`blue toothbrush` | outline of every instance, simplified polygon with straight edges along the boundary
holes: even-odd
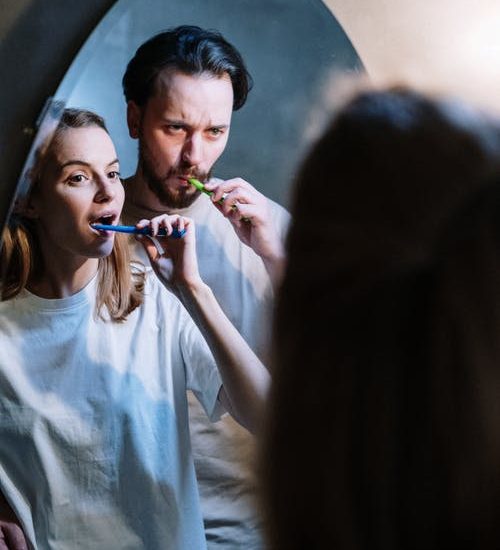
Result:
[[[151,228],[147,227],[140,229],[133,226],[115,225],[95,224],[90,224],[94,229],[108,231],[115,231],[117,232],[134,234],[151,235],[150,229]],[[179,238],[183,237],[187,230],[184,229],[180,231],[174,227],[172,232],[169,236],[173,238]],[[163,237],[167,236],[165,229],[160,229],[156,236]]]

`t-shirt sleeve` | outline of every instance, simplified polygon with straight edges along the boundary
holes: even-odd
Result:
[[[275,201],[270,201],[273,212],[273,218],[276,229],[283,243],[286,241],[287,236],[291,220],[291,217],[288,211],[280,205],[274,202]]]
[[[201,333],[196,325],[186,312],[186,317],[183,330],[181,334],[181,350],[184,360],[186,371],[186,383],[187,389],[191,390],[197,398],[203,407],[207,415],[212,422],[218,421],[225,410],[218,400],[219,392],[222,386],[222,380],[214,358],[209,347]]]

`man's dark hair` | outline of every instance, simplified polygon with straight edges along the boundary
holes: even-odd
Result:
[[[142,107],[154,93],[157,77],[165,68],[172,68],[189,75],[195,75],[208,72],[218,76],[228,74],[232,83],[234,96],[233,110],[237,110],[243,106],[252,85],[252,81],[240,54],[219,32],[211,30],[205,30],[199,27],[183,25],[162,32],[152,37],[140,46],[128,65],[122,81],[124,94],[127,102],[131,100]]]

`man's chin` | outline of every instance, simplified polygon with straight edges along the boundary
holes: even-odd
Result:
[[[159,203],[164,207],[168,209],[180,209],[189,207],[199,197],[200,193],[198,190],[184,180],[175,175],[171,175],[164,179],[158,179],[147,170],[143,170],[146,182],[150,190],[156,197]]]
[[[175,198],[170,202],[171,208],[179,209],[183,209],[188,207],[192,205],[199,196],[201,192],[197,192],[187,195],[179,196]]]
[[[187,193],[185,192],[173,193],[169,190],[161,189],[152,189],[161,204],[165,207],[171,209],[179,209],[186,208],[192,205],[199,196],[200,192],[194,189],[192,192]]]

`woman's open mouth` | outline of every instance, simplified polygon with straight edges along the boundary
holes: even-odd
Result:
[[[103,215],[95,218],[90,221],[89,224],[93,231],[100,234],[104,234],[109,235],[113,233],[112,231],[107,231],[103,229],[97,229],[93,226],[95,225],[110,226],[115,224],[115,222],[118,218],[117,214],[113,213],[106,213]]]

